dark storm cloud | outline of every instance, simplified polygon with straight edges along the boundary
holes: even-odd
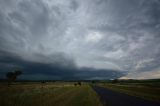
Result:
[[[0,63],[1,77],[4,78],[5,73],[14,69],[18,69],[16,68],[23,70],[22,80],[23,79],[30,79],[30,76],[32,80],[33,79],[42,79],[41,78],[45,79],[49,79],[66,80],[73,80],[78,79],[76,80],[81,80],[86,79],[84,80],[95,79],[107,79],[116,78],[120,77],[126,73],[122,72],[118,72],[115,70],[99,70],[91,68],[80,68],[76,67],[76,66],[72,60],[68,59],[67,59],[62,55],[57,54],[59,55],[53,58],[58,58],[62,59],[60,63],[58,59],[56,62],[52,63],[45,63],[26,61],[24,60],[18,56],[10,54],[6,52],[1,51],[0,58],[1,62]],[[31,76],[35,76],[33,78]]]
[[[113,78],[120,77],[128,73],[129,77],[136,78],[136,75],[140,73],[150,72],[150,75],[155,75],[155,72],[159,72],[160,54],[160,44],[159,46],[160,38],[160,0],[136,0],[132,1],[128,0],[81,0],[83,1],[75,0],[37,0],[19,0],[15,1],[11,0],[0,0],[0,57],[1,73],[3,73],[14,67],[20,67],[25,69],[26,76],[23,76],[24,78],[35,75],[40,78],[44,78],[49,79],[53,77],[59,79],[70,79],[75,78],[79,79],[82,78],[86,79],[99,78]],[[143,75],[146,79],[148,76]],[[157,76],[153,76],[153,78],[157,78]]]

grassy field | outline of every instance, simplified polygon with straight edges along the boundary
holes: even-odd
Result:
[[[110,88],[108,89],[114,90],[116,91],[125,93],[131,95],[143,98],[144,99],[150,100],[158,102],[160,102],[160,91],[159,82],[158,84],[150,83],[131,83],[119,84],[121,83],[115,84],[108,83],[100,85],[106,88]]]
[[[56,83],[52,84],[45,84],[43,87],[42,84],[19,84],[13,85],[9,87],[4,85],[0,85],[0,106],[102,106],[98,96],[89,85],[85,84],[84,84],[81,86],[73,86],[73,84],[63,84]]]

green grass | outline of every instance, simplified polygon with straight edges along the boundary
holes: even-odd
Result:
[[[104,85],[100,85],[106,88],[110,88],[109,89],[124,93],[135,96],[145,99],[154,101],[159,102],[160,102],[160,88],[156,86],[150,86],[142,84],[122,84],[124,85],[120,84],[102,84]]]
[[[99,98],[95,92],[94,92],[90,86],[86,84],[81,86],[76,86],[76,87],[70,84],[65,85],[57,84],[46,84],[43,88],[41,84],[28,84],[22,85],[22,84],[20,85],[12,85],[11,87],[3,86],[0,87],[0,106],[102,106],[101,102],[100,102]]]

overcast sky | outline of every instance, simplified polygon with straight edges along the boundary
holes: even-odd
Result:
[[[0,0],[0,78],[4,78],[6,72],[19,68],[23,70],[22,79],[76,79],[102,79],[125,78],[160,78],[160,0]]]

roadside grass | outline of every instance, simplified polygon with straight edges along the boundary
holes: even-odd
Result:
[[[28,84],[24,85],[20,84],[21,85],[13,85],[10,87],[4,86],[0,86],[0,106],[102,106],[98,96],[89,85],[85,84],[81,86],[74,86],[71,84],[69,85],[68,83],[65,87],[64,83],[63,85],[57,84],[59,86],[57,86],[54,84],[47,84],[43,86],[40,84]]]
[[[104,85],[100,85],[100,86],[116,91],[128,94],[129,95],[136,96],[144,99],[153,101],[160,102],[160,88],[155,86],[148,86],[141,84],[143,85],[139,84],[134,84],[136,85],[132,84],[125,84],[127,85],[123,84],[124,85],[120,84],[102,84]]]

